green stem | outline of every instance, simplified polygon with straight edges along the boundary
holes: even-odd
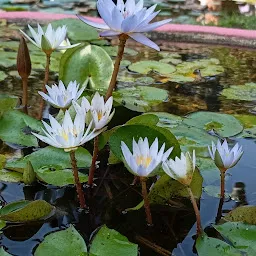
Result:
[[[99,138],[97,135],[94,139],[94,147],[92,160],[89,172],[88,184],[91,188],[93,184],[94,175],[96,168],[96,163],[98,155],[99,149]]]
[[[42,89],[43,92],[46,93],[46,89],[45,85],[49,84],[48,83],[49,78],[49,74],[50,62],[51,54],[46,54],[46,61],[45,74],[44,83]],[[41,98],[40,106],[40,110],[38,118],[40,120],[42,119],[44,107],[45,102],[43,98]]]
[[[120,65],[123,55],[126,42],[128,38],[128,35],[124,34],[121,34],[119,37],[118,53],[115,61],[114,68],[111,79],[106,95],[105,100],[106,102],[112,95],[112,93],[116,86],[116,82],[119,69]]]
[[[79,179],[78,172],[77,161],[75,157],[75,151],[70,151],[70,156],[72,167],[74,179],[76,187],[76,189],[80,205],[80,209],[81,207],[82,209],[86,208],[86,206],[85,202],[84,193],[82,189],[82,186]]]
[[[197,225],[197,235],[201,235],[203,232],[202,226],[201,225],[201,221],[200,212],[198,208],[197,204],[192,191],[190,187],[188,185],[187,189],[190,196],[191,202],[193,206],[196,217]]]
[[[142,193],[144,201],[144,205],[146,216],[146,218],[148,225],[153,225],[151,213],[150,208],[150,204],[148,196],[146,182],[147,178],[145,177],[140,177],[141,184],[142,188]]]

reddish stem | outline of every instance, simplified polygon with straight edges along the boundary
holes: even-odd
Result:
[[[22,102],[23,112],[27,114],[28,114],[28,78],[26,77],[22,77],[22,83],[23,91]]]
[[[93,184],[94,175],[96,168],[96,163],[98,155],[99,149],[98,145],[99,139],[97,135],[94,139],[94,147],[92,160],[89,172],[88,185],[91,187]]]

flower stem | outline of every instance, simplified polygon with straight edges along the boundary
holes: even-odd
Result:
[[[128,38],[128,35],[124,34],[121,34],[119,37],[118,53],[115,61],[114,68],[111,79],[106,95],[105,100],[106,102],[112,95],[112,93],[115,88],[116,84],[117,77],[120,65],[120,63],[122,59],[126,42]]]
[[[192,191],[190,187],[188,185],[187,189],[190,196],[191,202],[193,206],[195,212],[197,224],[197,235],[201,235],[203,232],[202,226],[201,225],[201,221],[200,212],[198,208],[197,204]]]
[[[45,74],[44,83],[42,89],[43,92],[46,93],[46,89],[45,85],[48,84],[49,76],[49,72],[50,62],[51,54],[46,54],[46,61]],[[40,110],[39,114],[38,119],[41,120],[43,115],[44,105],[45,103],[43,98],[41,98],[40,106]]]
[[[80,182],[78,174],[77,161],[75,157],[75,151],[70,151],[70,155],[72,167],[76,189],[80,205],[80,209],[81,207],[82,209],[86,208],[86,206],[85,202],[84,193],[82,189],[82,186]]]
[[[221,184],[221,186],[220,197],[224,199],[225,197],[225,171],[224,170],[220,170]]]
[[[89,172],[88,185],[91,187],[93,184],[94,175],[96,168],[96,161],[98,156],[99,148],[98,143],[99,145],[99,138],[97,135],[94,139],[94,147],[92,161]]]
[[[142,193],[144,201],[144,206],[146,214],[146,217],[148,225],[153,225],[151,213],[150,209],[150,205],[147,191],[146,182],[146,177],[140,177],[140,179],[142,187]]]
[[[27,114],[28,114],[28,105],[27,107],[28,103],[28,78],[26,77],[22,77],[22,85],[23,89],[22,102],[23,112]]]

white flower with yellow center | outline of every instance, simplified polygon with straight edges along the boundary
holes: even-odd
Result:
[[[214,161],[217,167],[224,171],[235,166],[242,156],[243,155],[242,146],[239,146],[238,142],[232,149],[229,149],[228,144],[226,140],[221,144],[220,140],[218,140],[216,146],[212,141],[212,147],[208,146],[209,153],[211,157]]]
[[[164,162],[163,161],[162,167],[164,171],[167,175],[185,185],[189,186],[192,180],[194,171],[195,169],[196,161],[195,152],[193,149],[193,153],[192,158],[189,152],[183,153],[181,153],[181,158],[175,157],[175,160],[171,159]]]
[[[68,110],[66,110],[62,125],[54,117],[49,114],[50,125],[43,121],[42,121],[46,130],[43,129],[45,136],[40,135],[35,133],[31,133],[39,139],[52,146],[58,148],[63,148],[67,152],[72,150],[76,150],[78,146],[82,145],[91,140],[103,131],[101,130],[96,131],[94,128],[91,132],[92,121],[85,131],[85,116],[78,113],[76,115],[73,122],[70,115]]]
[[[165,143],[163,144],[161,148],[158,153],[158,139],[157,137],[149,148],[148,138],[143,139],[139,138],[138,144],[133,138],[133,147],[132,154],[127,145],[121,140],[121,148],[123,155],[124,159],[124,163],[129,171],[135,175],[142,177],[146,177],[155,175],[155,171],[159,170],[161,163],[167,159],[171,153],[173,149],[173,147],[169,149],[164,153]]]
[[[97,92],[96,92],[92,99],[91,104],[90,103],[85,97],[82,98],[81,107],[77,102],[73,102],[74,107],[78,113],[88,116],[86,117],[86,121],[87,125],[92,119],[93,121],[93,125],[92,127],[96,129],[96,130],[101,129],[107,125],[110,121],[112,118],[114,114],[114,109],[111,114],[111,112],[113,103],[113,97],[111,96],[106,102],[105,104],[104,99],[104,97],[102,96]]]
[[[79,83],[78,85],[76,81],[71,81],[66,88],[61,80],[58,85],[54,84],[50,87],[46,84],[46,89],[48,93],[48,96],[46,93],[42,92],[38,92],[43,98],[53,106],[57,108],[66,109],[71,105],[73,100],[77,100],[81,95],[83,92],[85,88],[85,86],[83,86],[79,91]]]
[[[33,38],[29,37],[26,33],[21,30],[20,31],[27,39],[37,47],[43,50],[45,53],[50,54],[56,49],[58,50],[62,50],[75,47],[76,46],[80,44],[70,45],[63,45],[63,42],[66,38],[67,32],[67,28],[65,25],[61,27],[59,27],[55,30],[53,29],[51,24],[48,25],[46,31],[44,32],[41,26],[38,23],[38,29],[37,33],[29,24],[28,27]]]

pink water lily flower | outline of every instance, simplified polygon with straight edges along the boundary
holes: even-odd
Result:
[[[117,0],[116,6],[112,0],[97,0],[97,9],[101,17],[104,21],[104,23],[97,23],[80,16],[77,17],[87,24],[96,28],[105,30],[99,34],[103,37],[110,37],[125,34],[133,39],[138,42],[154,49],[158,51],[160,50],[158,46],[144,35],[141,33],[148,32],[165,24],[171,21],[171,19],[166,19],[161,21],[150,23],[157,15],[160,11],[155,11],[156,5],[154,5],[149,8],[143,7],[143,0],[140,0],[136,5],[135,0],[127,0],[125,4],[123,0]]]

